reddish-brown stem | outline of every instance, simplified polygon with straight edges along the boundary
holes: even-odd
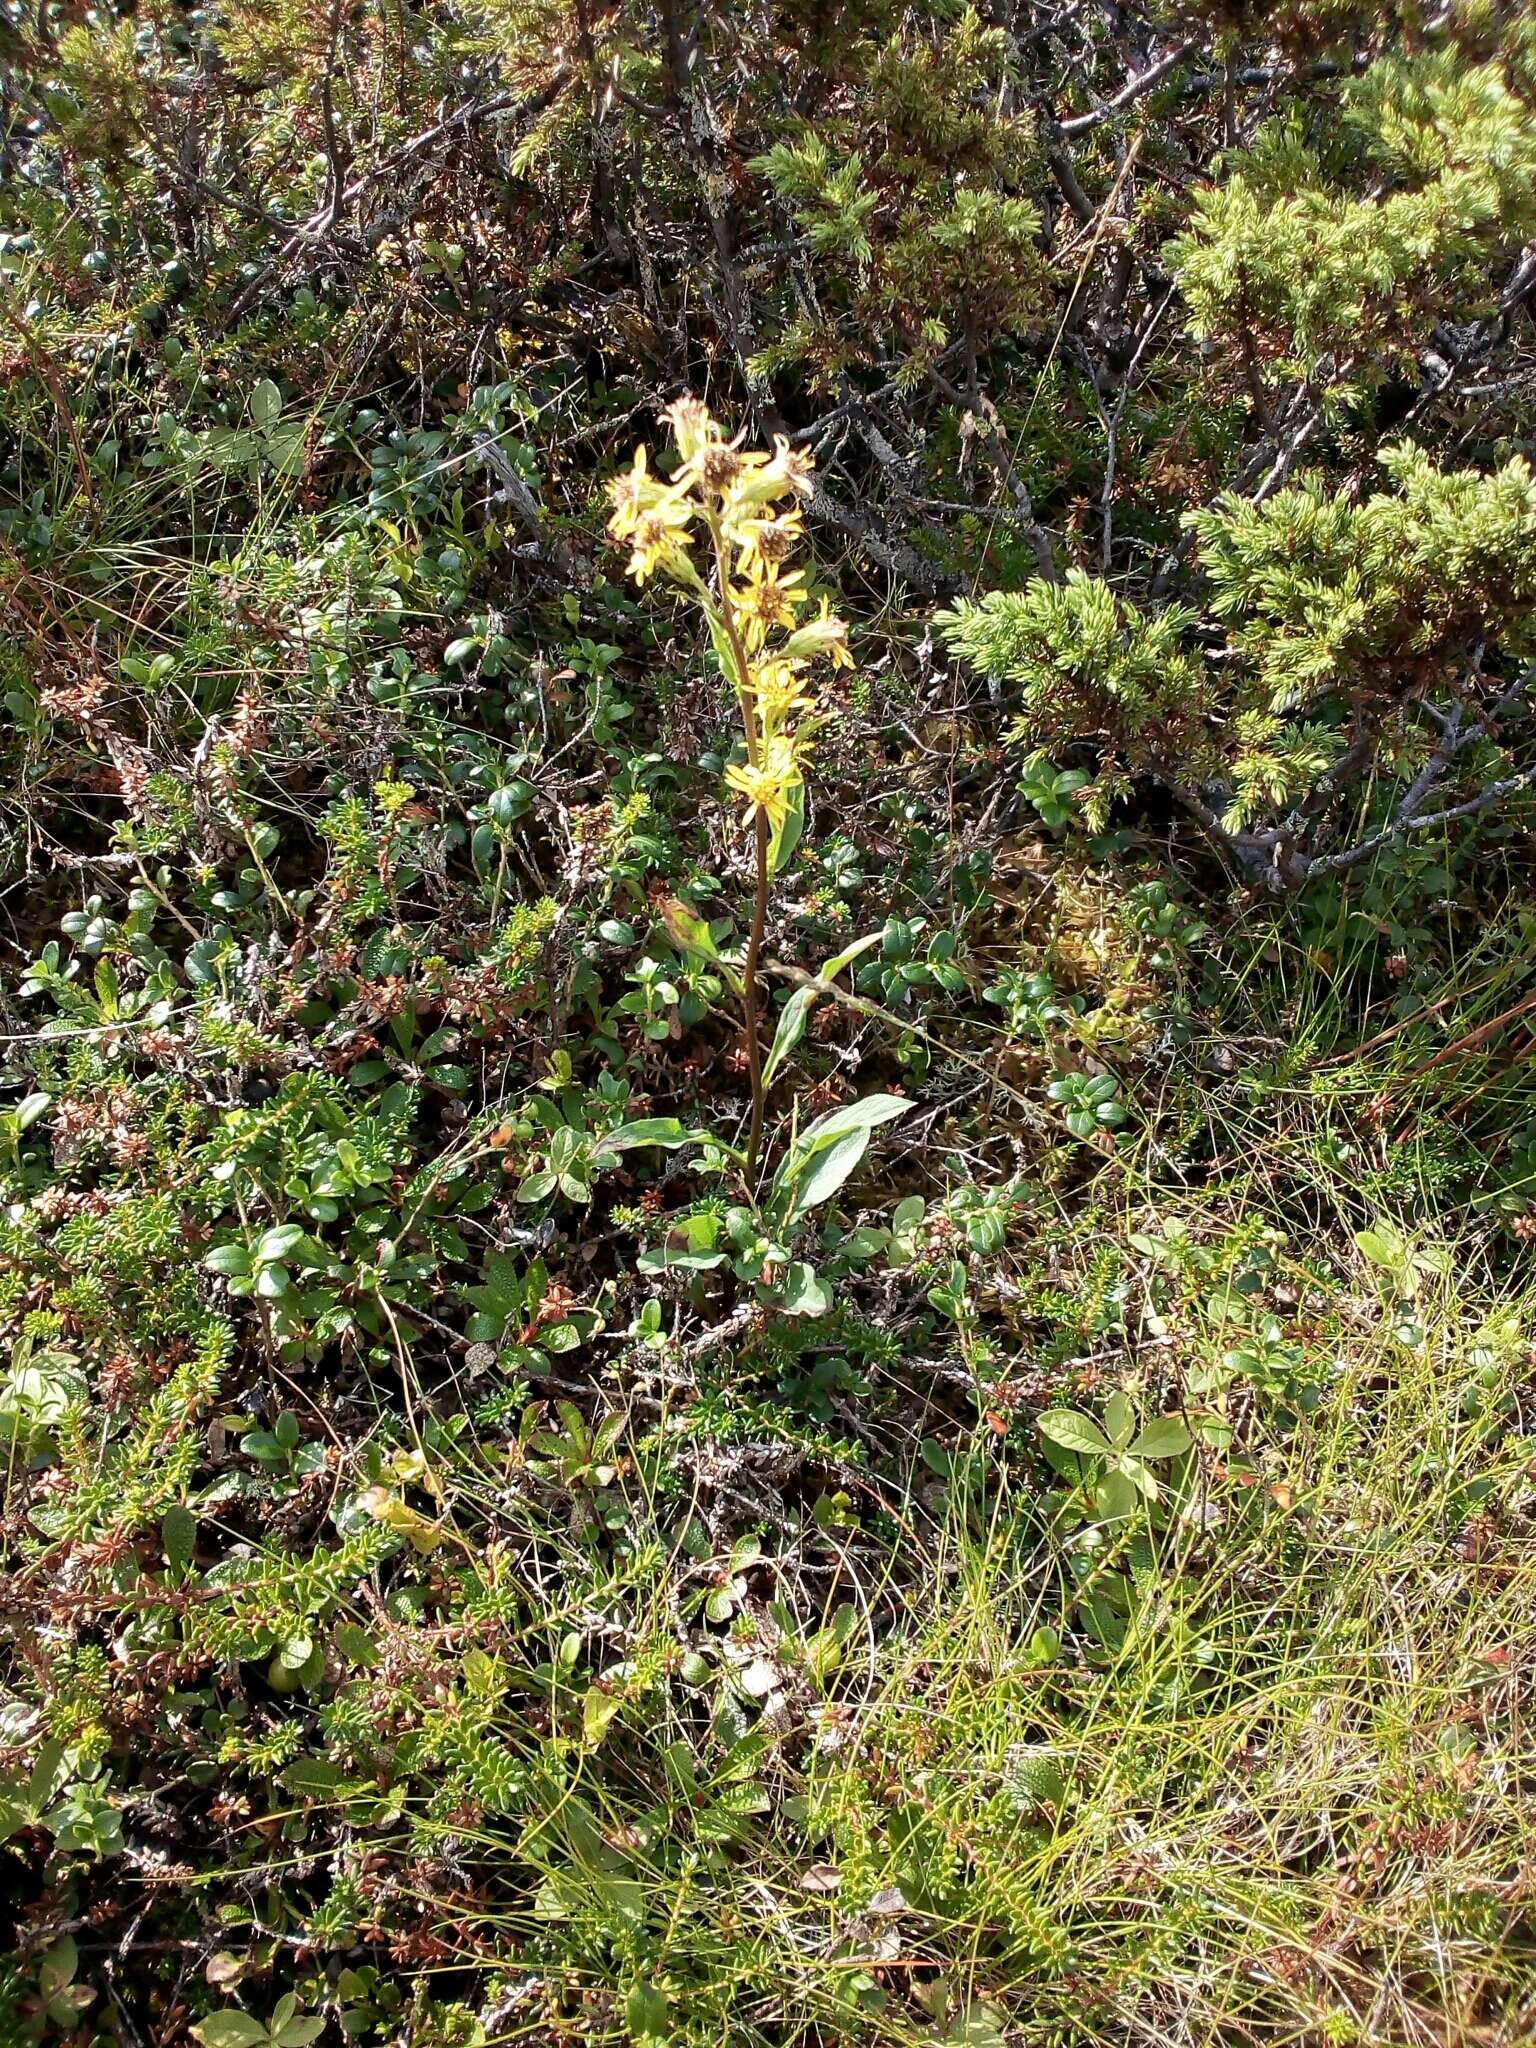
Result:
[[[754,814],[756,883],[752,919],[743,968],[742,992],[751,1096],[751,1114],[744,1172],[750,1188],[754,1179],[764,1123],[765,1099],[759,1031],[759,962],[765,930],[769,888],[769,823],[761,808]]]
[[[765,813],[760,807],[754,811],[755,851],[755,887],[752,920],[743,969],[742,995],[751,1098],[749,1134],[745,1158],[745,1176],[750,1190],[754,1182],[763,1129],[765,1104],[759,1025],[758,965],[765,929],[769,887],[770,827]],[[757,711],[752,688],[752,671],[739,630],[732,602],[726,546],[720,523],[713,514],[706,514],[715,556],[719,587],[719,615],[731,652],[735,687],[749,760],[755,765],[759,756]]]

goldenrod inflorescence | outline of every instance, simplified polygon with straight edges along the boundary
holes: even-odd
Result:
[[[718,659],[735,692],[741,713],[746,759],[726,769],[726,783],[769,828],[777,867],[793,845],[788,826],[803,810],[803,769],[816,719],[806,673],[822,657],[847,667],[846,627],[823,598],[815,615],[802,618],[811,602],[803,571],[789,567],[790,554],[803,537],[799,500],[813,491],[813,465],[779,436],[771,453],[748,450],[725,434],[702,401],[686,396],[666,410],[680,461],[669,481],[652,474],[645,447],[638,448],[631,469],[611,482],[610,535],[630,548],[629,572],[638,583],[659,574],[685,590],[704,612]],[[702,574],[694,552],[703,541],[713,558]]]

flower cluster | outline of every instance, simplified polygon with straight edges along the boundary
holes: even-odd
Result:
[[[612,482],[609,534],[630,549],[629,572],[638,583],[659,574],[685,589],[705,614],[718,658],[740,706],[746,759],[727,769],[727,784],[744,799],[749,815],[762,818],[781,857],[788,853],[787,827],[801,816],[805,751],[815,720],[805,672],[821,657],[849,666],[845,626],[823,598],[813,616],[802,617],[812,602],[802,571],[789,567],[790,554],[803,536],[799,500],[813,491],[813,465],[779,436],[771,453],[749,451],[725,435],[702,402],[686,396],[667,409],[679,460],[669,481],[652,475],[644,447],[637,450],[632,468]],[[707,547],[702,574],[695,549]]]

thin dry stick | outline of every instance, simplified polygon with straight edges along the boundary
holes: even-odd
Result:
[[[1468,1000],[1490,985],[1495,978],[1491,975],[1464,991],[1456,990],[1424,1006],[1357,1045],[1329,1055],[1311,1064],[1307,1071],[1312,1072],[1348,1063],[1394,1039],[1415,1025],[1460,1001]]]
[[[1461,1054],[1477,1050],[1507,1025],[1536,1009],[1536,993],[1532,993],[1488,1021],[1444,1047],[1423,1064],[1413,1069],[1403,1079],[1410,1080],[1422,1076]]]
[[[8,305],[0,303],[0,315],[19,337],[47,388],[59,419],[68,436],[82,494],[87,506],[94,511],[96,502],[93,482],[76,421],[54,362],[43,347],[31,325]]]

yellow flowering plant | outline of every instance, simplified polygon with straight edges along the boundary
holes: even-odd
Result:
[[[669,479],[653,474],[645,447],[638,448],[631,468],[611,482],[610,536],[629,550],[628,571],[638,585],[655,576],[674,584],[701,611],[740,712],[744,757],[726,768],[726,785],[741,801],[753,830],[756,888],[742,982],[753,1112],[746,1153],[748,1176],[755,1168],[762,1135],[764,1087],[759,1031],[758,971],[770,882],[795,850],[804,821],[804,771],[817,721],[810,672],[820,663],[849,666],[846,629],[824,597],[814,611],[803,571],[789,565],[803,534],[800,501],[813,491],[812,462],[779,436],[771,452],[749,450],[726,434],[701,401],[685,396],[666,410],[679,461]]]

